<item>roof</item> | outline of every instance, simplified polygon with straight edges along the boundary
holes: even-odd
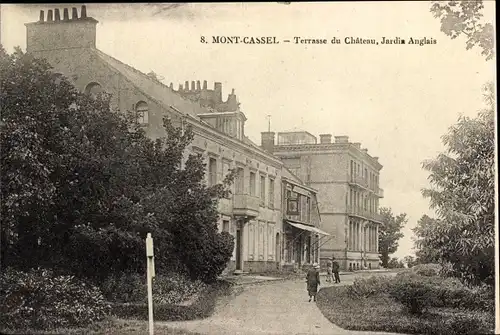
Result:
[[[138,70],[97,49],[93,49],[96,55],[103,61],[118,72],[124,76],[140,91],[145,95],[154,101],[181,114],[186,114],[191,118],[203,124],[208,125],[216,131],[219,131],[203,121],[199,114],[206,114],[210,111],[199,104],[183,97],[169,87],[155,80]],[[250,146],[259,152],[272,157],[277,160],[280,160],[275,156],[270,154],[252,141],[248,137],[244,136],[242,140],[243,143]]]
[[[126,77],[129,80],[144,94],[162,104],[166,107],[173,106],[177,109],[189,114],[199,120],[198,114],[207,112],[207,110],[203,108],[198,104],[182,97],[167,86],[154,80],[145,74],[138,70],[110,56],[99,50],[94,49],[97,56],[110,66]]]

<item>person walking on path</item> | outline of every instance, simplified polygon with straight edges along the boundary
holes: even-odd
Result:
[[[333,266],[332,261],[328,260],[326,263],[326,280],[329,284],[330,283],[333,281],[333,277],[332,266]]]
[[[340,283],[339,270],[340,267],[338,263],[335,259],[335,257],[332,257],[332,269],[335,279],[335,283]]]
[[[332,267],[332,263],[329,259],[327,262],[327,273],[326,282],[332,282],[333,280]]]
[[[307,283],[307,288],[309,296],[309,301],[310,303],[313,297],[315,302],[316,300],[316,295],[318,290],[318,286],[320,285],[319,265],[316,263],[314,263],[313,268],[308,271],[306,279]]]

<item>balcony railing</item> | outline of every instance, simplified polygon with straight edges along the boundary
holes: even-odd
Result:
[[[382,222],[383,217],[378,213],[368,211],[361,208],[353,207],[348,206],[347,211],[349,215],[361,217],[372,221],[378,222]]]
[[[242,216],[255,217],[259,215],[259,209],[260,199],[259,197],[246,194],[234,194],[233,201],[233,214],[237,216]]]
[[[365,178],[361,176],[353,175],[355,176],[351,176],[350,183],[358,185],[364,188],[368,188],[369,184],[367,178]]]

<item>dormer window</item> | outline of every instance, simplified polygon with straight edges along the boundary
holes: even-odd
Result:
[[[243,113],[239,112],[213,112],[211,113],[198,114],[201,118],[204,121],[221,132],[222,132],[232,137],[242,140],[244,136],[244,125],[246,118]]]
[[[137,118],[137,122],[142,125],[147,125],[149,121],[149,111],[147,103],[143,101],[141,101],[136,104],[135,112],[136,111]]]
[[[104,92],[100,84],[96,83],[97,82],[92,82],[87,85],[84,91],[85,93],[93,97],[95,97]]]

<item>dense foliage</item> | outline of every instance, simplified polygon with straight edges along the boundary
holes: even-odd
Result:
[[[456,278],[447,278],[436,275],[421,276],[413,272],[413,268],[392,276],[382,276],[358,277],[351,286],[322,288],[318,294],[318,306],[324,315],[331,321],[342,328],[350,330],[388,332],[392,333],[441,335],[482,334],[492,333],[495,324],[494,307],[495,300],[494,291],[488,286],[469,288]]]
[[[153,300],[155,304],[179,304],[191,300],[209,287],[201,281],[194,281],[179,274],[172,273],[168,275],[162,275],[154,277],[153,282]],[[103,293],[108,301],[120,303],[147,303],[146,286],[146,282],[143,275],[135,274],[126,274],[122,273],[108,277],[100,286]]]
[[[167,136],[156,140],[149,139],[130,113],[110,111],[109,95],[88,96],[79,92],[64,78],[54,76],[49,65],[43,60],[35,59],[17,50],[10,56],[0,49],[0,103],[2,107],[1,140],[1,249],[2,264],[24,269],[40,266],[95,279],[122,272],[143,273],[145,265],[144,254],[144,237],[151,232],[155,243],[155,260],[157,273],[174,271],[186,273],[192,278],[209,282],[215,280],[225,267],[233,251],[233,240],[229,234],[218,232],[216,223],[218,219],[217,204],[220,198],[227,195],[227,188],[233,177],[232,173],[220,184],[209,187],[204,183],[206,166],[201,156],[192,154],[184,163],[183,154],[193,138],[193,132],[189,126],[184,129],[174,127],[168,118],[163,121]]]
[[[408,221],[406,214],[404,213],[395,216],[390,208],[380,208],[380,213],[383,219],[381,220],[383,221],[379,227],[379,252],[381,261],[383,267],[387,268],[389,264],[390,259],[390,255],[397,251],[398,245],[399,247],[398,241],[404,236],[401,230]]]
[[[83,326],[89,323],[102,320],[110,311],[110,306],[106,301],[98,288],[87,284],[72,276],[55,276],[51,271],[35,269],[25,273],[9,269],[0,275],[0,324],[3,330],[8,329],[22,330],[27,329],[52,329],[60,327]]]
[[[492,23],[483,21],[483,16],[482,12],[484,5],[482,0],[476,0],[472,1],[432,1],[431,12],[434,16],[440,20],[441,24],[441,31],[453,39],[463,35],[467,39],[466,44],[466,49],[468,50],[476,46],[482,49],[482,54],[487,60],[491,60],[494,56],[494,27]]]
[[[452,126],[443,138],[447,151],[436,158],[424,163],[424,168],[430,172],[429,178],[432,188],[423,190],[423,195],[430,199],[431,207],[436,210],[439,218],[431,224],[423,224],[429,220],[420,220],[414,231],[417,237],[417,245],[421,253],[442,262],[451,264],[451,273],[471,284],[486,283],[493,285],[494,281],[495,239],[494,235],[495,219],[495,139],[494,96],[493,83],[486,87],[487,108],[479,113],[476,118],[461,117],[456,125]]]

